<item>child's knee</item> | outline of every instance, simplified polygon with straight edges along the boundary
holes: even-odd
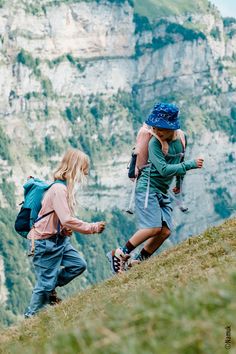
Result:
[[[78,275],[79,275],[85,271],[87,267],[87,262],[86,264],[85,260],[80,259],[80,261],[76,267],[74,268],[74,272]]]
[[[150,230],[150,235],[151,237],[160,235],[162,229],[160,228],[153,228],[151,229]]]
[[[161,236],[165,239],[166,239],[171,235],[171,231],[167,228],[163,228],[161,232]]]
[[[87,264],[85,260],[83,260],[82,265],[82,272],[84,272],[87,268]]]

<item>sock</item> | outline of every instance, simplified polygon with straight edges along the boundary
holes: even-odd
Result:
[[[137,259],[141,261],[145,260],[151,257],[152,254],[148,252],[143,248],[140,252],[136,258]]]
[[[128,254],[134,250],[135,249],[135,245],[134,247],[130,242],[129,240],[123,248],[122,246],[122,251],[126,254]]]

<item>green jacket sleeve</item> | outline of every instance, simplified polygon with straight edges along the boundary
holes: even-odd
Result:
[[[181,163],[175,164],[168,164],[165,159],[165,157],[161,149],[161,145],[159,141],[155,138],[152,138],[149,143],[149,159],[159,173],[164,177],[181,176],[185,175],[188,170],[192,169],[197,168],[197,166],[195,160],[189,160]]]

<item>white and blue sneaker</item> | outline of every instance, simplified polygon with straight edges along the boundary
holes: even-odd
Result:
[[[127,270],[127,262],[130,258],[130,255],[123,252],[124,251],[120,248],[115,249],[117,250],[113,250],[107,253],[107,257],[110,263],[112,272],[115,274],[117,273],[121,273]]]
[[[24,318],[27,319],[29,319],[35,317],[35,312],[33,312],[29,310],[27,310],[24,314]]]
[[[129,269],[135,266],[140,264],[142,262],[138,257],[136,258],[137,257],[133,257],[128,260],[127,265],[128,269]]]

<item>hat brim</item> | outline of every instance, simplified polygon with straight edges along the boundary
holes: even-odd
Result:
[[[164,119],[160,118],[156,119],[156,121],[150,120],[148,117],[147,120],[145,122],[147,125],[158,128],[171,130],[175,130],[180,129],[180,126],[179,121],[177,121],[172,124],[165,121]]]

